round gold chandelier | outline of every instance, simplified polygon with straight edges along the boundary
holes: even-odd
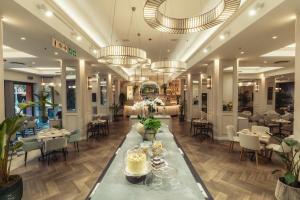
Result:
[[[213,8],[209,11],[195,17],[178,19],[180,18],[173,18],[165,15],[159,11],[159,7],[167,0],[147,0],[144,7],[144,16],[145,20],[151,27],[160,31],[169,33],[178,34],[183,34],[197,32],[205,30],[213,27],[225,21],[233,14],[237,11],[240,5],[241,0],[222,0]]]
[[[138,48],[125,46],[117,45],[111,45],[113,46],[109,46],[102,48],[101,48],[98,59],[98,62],[108,65],[117,66],[121,66],[127,68],[144,64],[148,62],[146,52],[143,50]]]
[[[185,62],[177,61],[160,61],[156,62],[153,62],[151,65],[151,70],[156,71],[154,72],[168,73],[185,72],[187,69],[187,64]]]

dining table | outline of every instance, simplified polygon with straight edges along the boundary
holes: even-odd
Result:
[[[72,133],[68,130],[64,129],[48,128],[50,129],[44,129],[38,132],[37,137],[37,139],[41,140],[45,140],[58,137],[62,137],[70,135]]]
[[[291,122],[291,121],[283,119],[272,119],[274,120],[270,120],[273,122],[279,124],[279,135],[282,135],[282,126],[286,124],[290,124]]]
[[[195,118],[191,120],[190,133],[192,136],[195,135],[195,127],[198,125],[203,125],[204,123],[204,125],[209,123],[209,121],[205,119],[197,118]],[[192,133],[192,129],[194,129],[193,131]]]

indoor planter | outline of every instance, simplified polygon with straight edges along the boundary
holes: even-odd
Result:
[[[53,106],[57,106],[57,105],[52,103],[47,100],[49,98],[50,94],[49,92],[46,92],[44,88],[40,91],[40,93],[38,94],[33,94],[38,98],[38,102],[37,104],[40,108],[40,119],[42,123],[47,123],[48,121],[48,117],[46,105],[49,105],[55,107]]]
[[[22,178],[18,175],[10,175],[10,171],[12,158],[12,154],[19,148],[23,145],[20,141],[13,144],[11,142],[12,138],[16,133],[23,125],[26,118],[20,114],[23,110],[35,104],[31,102],[29,103],[19,103],[20,111],[16,116],[9,118],[5,119],[0,125],[0,199],[21,200],[23,192],[23,187]]]
[[[184,112],[184,104],[182,103],[179,108],[180,108],[179,120],[180,122],[184,122],[185,117]]]
[[[300,198],[300,184],[299,179],[300,165],[300,156],[299,152],[300,144],[299,142],[291,138],[287,138],[279,141],[281,141],[282,152],[275,152],[278,154],[285,166],[285,170],[283,176],[278,179],[276,188],[275,193],[275,197],[279,200],[299,200]],[[290,150],[289,152],[285,152],[283,145],[287,145],[288,146]],[[276,170],[272,173],[276,173],[282,170]]]
[[[153,118],[147,118],[143,123],[145,131],[144,138],[142,139],[149,141],[153,141],[155,138],[156,134],[158,130],[161,126],[161,124],[160,120]]]

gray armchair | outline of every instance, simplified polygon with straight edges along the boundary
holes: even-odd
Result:
[[[67,144],[67,139],[64,137],[57,137],[59,138],[48,139],[50,140],[45,140],[45,142],[43,152],[47,159],[49,166],[51,156],[52,154],[57,152],[58,151],[62,151],[64,158],[65,162],[66,160],[66,156],[67,150],[66,152]]]
[[[68,137],[68,143],[73,143],[74,145],[75,151],[76,149],[79,153],[79,146],[78,142],[82,139],[81,138],[80,130],[78,129],[71,132],[71,133]]]
[[[25,161],[25,167],[27,163],[27,156],[28,152],[35,150],[36,150],[40,149],[42,154],[43,154],[42,149],[43,143],[38,141],[36,137],[30,137],[26,138],[18,138],[23,144],[23,146],[22,147],[25,152],[24,163]]]

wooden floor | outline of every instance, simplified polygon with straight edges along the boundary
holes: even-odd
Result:
[[[24,200],[52,199],[54,200],[85,199],[101,173],[122,140],[128,132],[130,128],[128,120],[121,121],[111,124],[111,136],[80,142],[80,153],[76,153],[71,145],[69,148],[69,154],[66,162],[60,157],[55,161],[51,162],[49,167],[46,163],[34,159],[25,166],[20,167],[12,172],[17,173],[23,177],[24,185]],[[239,149],[236,144],[235,152],[231,153],[228,152],[228,144],[219,142],[211,143],[207,141],[202,142],[199,138],[188,136],[189,124],[185,123],[179,124],[177,117],[173,121],[174,133],[180,143],[190,159],[195,168],[205,183],[215,200],[216,199],[224,199],[233,200],[240,199],[247,200],[274,199],[273,195],[276,182],[276,178],[270,173],[280,165],[275,160],[271,163],[267,162],[261,162],[259,168],[257,169],[254,162],[250,161],[239,162]]]

